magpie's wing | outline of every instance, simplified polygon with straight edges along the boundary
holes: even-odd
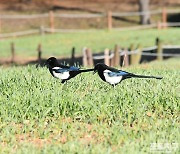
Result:
[[[59,64],[59,67],[63,69],[68,69],[70,71],[78,71],[79,69],[79,68],[74,66],[70,66]]]
[[[52,68],[53,71],[57,73],[62,73],[70,71],[69,70],[69,68],[63,68],[59,67],[56,67]]]
[[[115,69],[117,68],[108,67],[108,70],[112,72],[119,72],[121,70]]]
[[[57,73],[62,73],[72,71],[78,71],[79,69],[79,68],[72,66],[68,67],[68,66],[65,68],[59,67],[55,67],[51,69]]]
[[[59,64],[58,67],[62,68],[63,69],[69,69],[70,67],[66,65]]]
[[[79,71],[79,68],[74,66],[70,66],[69,69],[69,71]]]
[[[109,71],[111,72],[107,72],[110,77],[122,76],[126,76],[130,74],[130,73],[123,71],[119,70],[114,72]]]
[[[74,66],[70,66],[59,64],[59,67],[63,69],[68,69],[70,71],[75,71],[79,70],[79,68]]]

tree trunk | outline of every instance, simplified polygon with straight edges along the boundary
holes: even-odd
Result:
[[[143,14],[141,15],[140,16],[140,23],[144,25],[146,24],[150,24],[150,19],[149,4],[149,0],[139,0],[139,11]]]

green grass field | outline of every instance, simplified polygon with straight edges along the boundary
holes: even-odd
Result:
[[[96,30],[89,32],[65,33],[52,34],[48,34],[44,36],[37,35],[10,39],[0,40],[0,57],[10,57],[10,43],[14,41],[15,45],[16,55],[18,56],[29,57],[27,56],[36,57],[37,55],[37,47],[39,43],[41,43],[43,52],[42,55],[46,58],[50,56],[70,56],[73,45],[76,49],[76,54],[82,54],[82,48],[87,47],[92,48],[93,52],[97,52],[104,51],[105,48],[114,49],[115,44],[117,44],[121,47],[129,47],[132,43],[137,47],[139,43],[143,47],[154,46],[156,38],[158,37],[162,40],[163,44],[180,45],[180,30],[177,28],[169,28],[166,30],[161,30],[161,31],[154,29],[146,30],[130,31],[113,31],[109,32],[104,30]]]
[[[62,84],[56,79],[51,76],[47,68],[36,68],[35,66],[6,68],[0,67],[0,126],[0,153],[87,153],[152,153],[151,144],[154,143],[164,144],[179,143],[180,139],[179,128],[179,120],[180,108],[179,104],[180,92],[180,81],[179,76],[180,64],[179,59],[173,59],[161,62],[156,61],[149,64],[145,64],[124,69],[138,74],[163,76],[163,80],[147,79],[132,79],[126,80],[114,88],[107,84],[101,81],[97,74],[87,73],[79,75],[65,84]],[[178,147],[176,150],[171,149],[173,153],[179,153]],[[60,35],[48,35],[49,38],[54,36],[61,37]],[[164,148],[160,153],[166,152]]]

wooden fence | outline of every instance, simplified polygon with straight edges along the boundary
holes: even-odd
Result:
[[[93,54],[90,48],[83,47],[82,52],[82,56],[81,56],[77,58],[81,59],[82,63],[78,63],[86,67],[88,67],[92,66],[96,63],[98,62],[102,62],[109,66],[123,66],[136,65],[140,63],[145,59],[148,60],[148,57],[152,60],[156,59],[160,61],[168,57],[180,57],[180,46],[170,45],[163,45],[161,41],[157,38],[156,41],[156,45],[151,47],[144,48],[140,45],[136,48],[135,49],[135,45],[131,45],[131,47],[127,49],[128,48],[122,48],[121,49],[119,45],[115,45],[114,49],[112,50],[106,48],[103,52],[97,54]],[[41,64],[43,64],[44,60],[46,60],[42,58],[43,51],[42,48],[42,44],[38,44],[37,49],[37,58],[36,63]],[[12,41],[11,46],[11,58],[10,63],[14,64],[13,63],[17,62],[16,59],[15,45]],[[78,61],[76,61],[75,52],[75,47],[73,47],[72,50],[71,58],[66,58],[64,59],[69,59],[69,64],[72,65]],[[176,50],[176,52],[163,52],[166,50]]]
[[[103,17],[107,18],[107,26],[108,30],[114,29],[118,30],[135,29],[154,28],[163,29],[168,27],[169,26],[180,26],[180,23],[167,23],[167,17],[169,13],[180,13],[180,10],[168,10],[165,8],[161,9],[163,10],[154,11],[150,11],[150,14],[153,15],[157,14],[161,14],[161,21],[147,25],[138,26],[126,28],[113,28],[113,21],[112,19],[116,17],[138,16],[148,13],[146,12],[131,12],[117,13],[110,11],[106,12],[108,13],[89,14],[58,14],[51,11],[49,13],[32,15],[0,15],[0,38],[4,38],[9,37],[26,35],[38,33],[43,34],[46,32],[52,33],[55,32],[66,32],[83,31],[87,32],[87,30],[67,29],[59,29],[56,27],[55,26],[55,19],[58,18],[99,18]],[[17,32],[5,34],[1,34],[3,24],[3,20],[6,19],[16,20],[17,19],[38,19],[40,18],[49,18],[49,27],[51,28],[47,28],[43,26],[40,26],[40,28],[26,31]]]

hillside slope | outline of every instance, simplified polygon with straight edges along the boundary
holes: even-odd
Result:
[[[138,5],[137,4],[138,0],[125,0],[127,1],[121,0],[65,0],[63,1],[57,0],[11,0],[0,0],[0,7],[1,11],[0,12],[3,10],[8,10],[26,11],[30,10],[43,11],[51,9],[70,10],[75,10],[100,12],[109,10],[118,11],[134,11],[138,9]],[[165,0],[161,1],[157,0],[151,0],[150,3],[151,4],[151,8],[156,8],[164,6],[176,7],[180,7],[180,1],[176,0]]]

